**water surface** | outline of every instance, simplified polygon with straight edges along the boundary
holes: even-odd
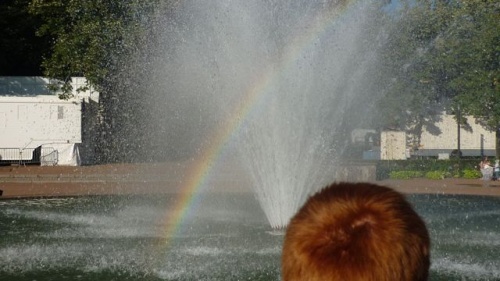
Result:
[[[0,280],[220,280],[279,280],[280,255],[283,236],[272,232],[253,194],[247,193],[236,194],[210,193],[202,196],[177,232],[166,238],[166,210],[175,203],[175,197],[161,196],[109,196],[70,198],[9,200],[0,201]],[[432,257],[431,280],[500,280],[500,198],[444,195],[414,195],[409,197],[428,224],[432,240]]]

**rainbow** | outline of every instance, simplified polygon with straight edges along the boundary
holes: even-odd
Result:
[[[162,235],[165,239],[165,243],[168,244],[171,238],[174,237],[181,227],[184,220],[197,200],[201,191],[210,175],[211,169],[215,163],[228,142],[235,136],[241,127],[245,120],[251,117],[253,113],[269,91],[272,86],[273,82],[278,80],[280,75],[288,69],[314,41],[322,36],[337,22],[348,8],[357,1],[351,0],[341,4],[341,8],[338,7],[334,10],[323,12],[311,20],[312,25],[308,25],[309,32],[296,37],[285,52],[282,63],[279,67],[270,67],[266,68],[246,92],[243,99],[230,115],[227,121],[215,131],[208,146],[204,149],[202,154],[197,158],[193,165],[189,168],[179,194],[175,201],[175,206],[172,206],[168,211],[164,225],[166,229]]]

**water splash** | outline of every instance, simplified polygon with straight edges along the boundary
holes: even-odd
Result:
[[[151,105],[152,122],[168,134],[163,138],[166,146],[195,151],[193,158],[198,159],[198,173],[186,176],[190,182],[204,184],[198,177],[207,177],[212,165],[219,160],[218,154],[225,150],[240,157],[252,179],[252,185],[270,223],[273,228],[283,228],[310,192],[334,179],[333,172],[343,149],[343,143],[347,138],[348,126],[356,126],[365,115],[350,113],[354,105],[372,100],[373,96],[367,94],[370,72],[375,70],[377,33],[381,30],[374,29],[372,12],[377,10],[371,3],[363,1],[241,1],[184,1],[172,13],[159,20],[158,37],[159,44],[150,50],[148,65],[151,73],[148,81],[152,92],[160,93]],[[195,194],[199,187],[185,188]],[[354,115],[357,122],[345,121]]]

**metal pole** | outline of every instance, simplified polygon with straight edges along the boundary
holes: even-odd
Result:
[[[484,158],[485,154],[484,156],[484,135],[482,134],[480,134],[480,150],[481,158]]]
[[[461,133],[460,135],[461,131],[460,129],[461,113],[460,106],[458,106],[457,127],[457,153],[459,160],[461,157]]]
[[[458,166],[458,176],[461,177],[461,146],[461,130],[460,126],[461,118],[461,112],[460,105],[458,105],[457,118],[457,148]]]

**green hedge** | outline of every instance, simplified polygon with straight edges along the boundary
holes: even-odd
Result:
[[[423,172],[419,171],[391,171],[389,174],[389,178],[394,179],[409,179],[422,177],[424,174]]]
[[[474,179],[481,178],[482,176],[481,172],[478,170],[473,170],[467,169],[463,171],[463,178],[470,179]]]
[[[444,179],[444,178],[452,176],[451,175],[451,173],[442,171],[430,171],[425,174],[425,178],[430,179],[436,180],[440,179]]]
[[[478,167],[480,160],[479,158],[477,159],[463,159],[459,161],[457,159],[443,160],[432,159],[404,160],[382,160],[377,162],[377,179],[383,179],[392,178],[396,179],[413,178],[412,175],[415,175],[415,172],[421,172],[421,177],[433,178],[454,177],[469,177],[474,178],[472,172],[467,172],[467,176],[464,171],[476,171],[480,174]],[[402,173],[393,173],[395,172],[404,172]]]

